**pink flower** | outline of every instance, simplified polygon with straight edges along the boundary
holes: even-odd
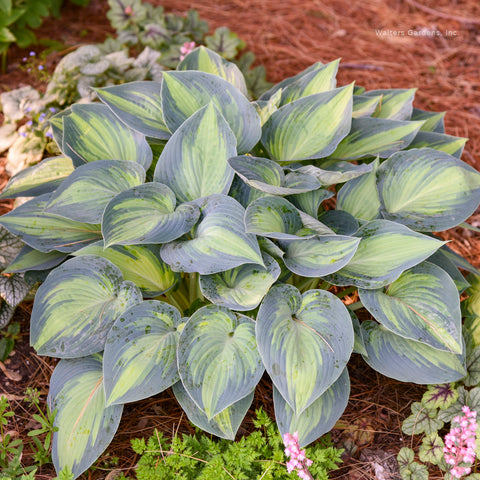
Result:
[[[132,7],[130,6],[126,6],[124,10],[124,13],[129,16],[132,15],[133,11]]]
[[[188,42],[184,43],[182,47],[180,47],[180,54],[181,52],[180,60],[183,60],[187,54],[188,54],[192,51],[193,51],[196,45],[194,41],[190,42]]]
[[[468,475],[471,471],[471,467],[475,461],[475,449],[476,431],[478,426],[476,420],[476,411],[471,411],[467,405],[462,408],[464,415],[455,417],[452,421],[459,426],[452,427],[450,432],[445,437],[445,446],[443,450],[445,455],[445,460],[447,464],[452,466],[450,473],[452,477],[459,479],[464,475]]]
[[[298,441],[299,440],[298,431],[293,434],[288,433],[284,433],[283,440],[286,447],[284,451],[286,456],[290,458],[286,465],[288,473],[295,471],[301,480],[313,480],[313,478],[307,467],[309,467],[314,462],[307,458],[305,450],[300,448]]]

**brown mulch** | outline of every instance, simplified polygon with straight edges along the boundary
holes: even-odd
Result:
[[[417,87],[415,107],[436,111],[446,111],[446,133],[469,138],[462,159],[480,170],[480,3],[476,0],[367,0],[361,2],[341,0],[151,0],[154,5],[163,5],[166,11],[182,14],[194,7],[212,28],[227,26],[247,42],[247,48],[256,54],[257,63],[266,66],[269,81],[276,82],[297,73],[317,61],[327,62],[342,57],[338,78],[339,86],[353,81],[369,89]],[[349,404],[332,436],[338,446],[346,447],[345,462],[333,477],[347,479],[376,479],[373,459],[382,457],[378,452],[394,456],[402,446],[414,446],[419,439],[402,436],[401,421],[408,415],[411,402],[421,398],[424,387],[402,383],[386,378],[371,369],[355,354],[350,364],[352,391]],[[120,429],[108,450],[110,456],[119,456],[119,468],[132,469],[137,459],[129,447],[130,438],[147,435],[156,427],[169,435],[178,428],[180,432],[193,432],[171,393],[167,392],[150,399],[126,406]],[[27,432],[31,412],[21,400],[26,387],[33,384],[45,395],[55,360],[36,356],[28,346],[28,321],[31,305],[25,303],[15,316],[22,324],[24,340],[18,342],[16,352],[6,364],[9,372],[19,372],[20,380],[8,379],[0,371],[0,393],[6,392],[16,410],[16,431]],[[112,30],[105,16],[108,6],[106,1],[92,0],[86,9],[69,3],[63,8],[61,20],[47,21],[37,33],[38,38],[56,39],[73,48],[79,44],[101,42]],[[40,51],[41,46],[25,50],[11,48],[8,59],[8,71],[0,77],[0,92],[30,84],[41,88],[41,82],[19,70],[22,58],[31,50]],[[459,228],[442,235],[452,241],[451,246],[476,266],[480,266],[480,236]],[[261,406],[273,416],[271,388],[263,381],[257,389],[253,407]],[[51,72],[61,57],[58,52],[47,56],[46,67]],[[48,466],[40,469],[37,479],[52,479],[52,469]],[[100,469],[81,478],[105,478],[106,472]],[[242,425],[240,434],[251,430],[250,414]],[[0,161],[0,187],[7,180]],[[11,203],[1,202],[0,213],[11,208]],[[470,221],[480,223],[480,215],[476,214]],[[436,472],[432,471],[430,478],[443,478]]]

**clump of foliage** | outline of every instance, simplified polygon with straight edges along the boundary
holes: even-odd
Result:
[[[465,140],[444,134],[442,115],[413,109],[414,90],[379,90],[368,92],[352,85],[336,87],[337,61],[316,64],[270,88],[256,103],[249,100],[245,79],[237,66],[203,46],[189,53],[174,71],[163,71],[160,81],[143,81],[96,89],[102,103],[76,104],[51,118],[53,134],[62,154],[21,172],[8,183],[1,198],[29,196],[35,197],[0,218],[0,224],[28,245],[7,269],[12,273],[51,271],[36,293],[31,320],[31,343],[39,354],[61,358],[51,378],[49,405],[57,412],[52,457],[58,472],[68,465],[76,478],[96,460],[115,434],[125,403],[152,396],[170,387],[190,420],[200,428],[222,438],[233,439],[252,402],[255,387],[266,370],[273,383],[275,416],[281,434],[298,432],[301,448],[330,430],[346,408],[350,391],[347,364],[352,353],[357,351],[374,370],[400,381],[428,384],[456,382],[467,375],[459,294],[469,285],[458,268],[476,270],[432,233],[463,224],[480,204],[480,173],[459,159]],[[363,306],[373,318],[360,323],[354,312]],[[360,301],[347,308],[340,298],[356,293]],[[334,210],[323,203],[336,195]]]
[[[6,60],[8,49],[11,44],[15,44],[22,48],[28,47],[30,45],[36,43],[37,40],[33,30],[41,26],[43,18],[51,16],[59,17],[63,0],[2,0],[0,3],[0,54],[2,57],[2,66],[1,70],[4,72],[6,68]],[[73,3],[82,6],[87,6],[90,0],[69,0]]]
[[[234,442],[215,439],[199,432],[194,435],[175,436],[171,441],[157,431],[146,441],[142,438],[132,440],[132,449],[141,456],[136,467],[136,477],[140,480],[156,480],[176,478],[187,480],[201,479],[208,480],[228,480],[232,478],[253,480],[257,479],[270,480],[282,480],[298,478],[295,473],[288,474],[285,464],[284,444],[276,426],[266,413],[260,410],[256,412],[256,416],[253,420],[256,430],[250,434]],[[307,456],[313,460],[310,470],[316,480],[327,480],[329,472],[338,468],[342,451],[335,448],[326,435],[322,440],[307,448]]]
[[[177,67],[181,58],[181,47],[186,43],[204,44],[227,59],[235,59],[245,74],[250,95],[255,98],[270,86],[265,77],[265,69],[260,66],[251,68],[255,58],[253,52],[247,52],[237,58],[245,44],[236,34],[225,27],[217,28],[212,35],[208,35],[209,27],[207,22],[199,18],[198,12],[190,10],[185,17],[173,14],[165,14],[162,7],[156,7],[138,0],[108,0],[110,8],[107,14],[116,33],[114,38],[109,38],[102,44],[82,46],[67,55],[59,62],[48,83],[44,95],[29,85],[0,95],[5,121],[0,130],[0,153],[8,149],[6,170],[11,175],[43,158],[45,151],[52,155],[59,153],[46,120],[56,111],[66,108],[75,102],[92,102],[96,97],[94,88],[135,81],[152,80],[159,81],[163,70]],[[37,64],[37,74],[46,75],[42,64]]]
[[[462,304],[462,309],[464,320],[463,330],[466,349],[466,362],[467,376],[455,382],[446,384],[429,385],[420,402],[414,402],[411,407],[412,414],[404,420],[402,427],[403,432],[408,435],[423,435],[422,442],[419,448],[418,455],[419,462],[415,460],[415,452],[410,448],[405,447],[401,449],[398,458],[402,478],[406,480],[428,479],[428,464],[435,465],[445,473],[445,479],[451,479],[450,467],[445,460],[444,450],[445,444],[441,431],[457,417],[462,415],[462,408],[466,406],[480,417],[480,276],[471,274],[468,278],[470,286],[466,292],[469,296]],[[476,457],[480,458],[480,433],[477,429],[477,440]],[[464,480],[478,480],[479,473],[466,476]]]

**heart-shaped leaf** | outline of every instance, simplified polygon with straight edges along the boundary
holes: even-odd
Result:
[[[178,346],[178,367],[183,386],[200,409],[204,411],[209,420],[253,391],[265,370],[257,348],[255,337],[255,323],[248,317],[234,314],[225,308],[212,305],[208,305],[197,310],[187,322],[180,335]]]
[[[121,404],[147,398],[161,392],[179,380],[176,350],[179,336],[178,329],[182,321],[180,313],[176,308],[166,303],[155,300],[148,300],[133,306],[118,317],[107,336],[104,353],[103,368],[106,401],[106,405]]]
[[[303,447],[311,443],[332,429],[337,421],[343,413],[347,405],[350,392],[350,382],[347,369],[346,367],[340,376],[326,391],[298,416],[294,414],[295,413],[279,392],[277,388],[273,387],[273,396],[275,411],[275,417],[280,433],[283,439],[284,433],[298,432],[300,446]]]
[[[120,270],[108,260],[93,255],[74,258],[69,260],[52,271],[36,293],[31,319],[30,340],[37,353],[63,358],[71,358],[89,355],[103,350],[107,334],[118,315],[131,306],[142,301],[141,293],[133,283],[124,281]]]
[[[141,184],[145,181],[145,171],[142,166],[135,162],[114,160],[100,160],[79,166],[59,187],[51,196],[47,206],[46,211],[75,221],[96,224],[101,223],[104,210],[109,201],[118,194],[128,189]]]
[[[264,266],[257,240],[255,235],[245,232],[244,223],[245,209],[233,198],[218,194],[216,194],[189,203],[200,209],[201,215],[200,220],[194,230],[192,239],[183,241],[178,240],[161,246],[160,254],[162,258],[174,271],[197,272],[203,275],[212,274],[231,269],[246,263],[254,263]]]
[[[265,254],[262,255],[264,262],[265,268],[255,264],[246,264],[227,271],[211,275],[200,275],[200,287],[203,295],[214,304],[238,311],[246,311],[251,310],[257,307],[272,285],[278,278],[281,272],[280,265],[270,256]]]
[[[393,155],[378,168],[378,189],[382,206],[382,216],[421,231],[434,231],[445,230],[455,226],[467,219],[476,209],[480,201],[480,173],[467,164],[445,153],[432,149],[426,148],[399,152]]]
[[[239,154],[247,153],[257,144],[261,134],[260,118],[255,108],[239,90],[227,81],[215,75],[199,71],[169,71],[163,73],[162,98],[162,108],[164,115],[164,119],[169,129],[173,132],[188,118],[201,108],[208,104],[212,101],[228,123],[237,140],[237,150]]]
[[[106,104],[119,119],[132,129],[141,133],[146,136],[156,138],[163,140],[168,140],[171,134],[164,122],[161,106],[161,82],[151,81],[135,81],[133,82],[96,89],[96,92],[102,102]]]
[[[200,409],[186,391],[181,382],[178,382],[173,385],[173,391],[177,400],[185,412],[189,420],[195,425],[203,430],[216,436],[230,440],[234,440],[237,431],[253,401],[254,393],[252,392],[240,400],[228,407],[211,419]]]
[[[75,167],[92,161],[110,159],[117,160],[134,161],[140,164],[147,170],[152,162],[152,152],[145,139],[144,135],[132,130],[119,120],[107,106],[96,103],[90,104],[79,104],[71,106],[71,113],[63,116],[63,139],[62,150],[64,154],[71,158]]]
[[[445,243],[428,236],[415,232],[402,225],[386,220],[374,220],[362,226],[354,235],[361,238],[361,240],[354,256],[346,266],[328,277],[327,281],[336,285],[353,285],[366,289],[377,289],[389,284],[399,277],[403,271],[416,265],[426,259]]]
[[[115,196],[106,206],[102,220],[102,231],[106,247],[113,245],[124,245],[158,243],[166,243],[180,237],[194,226],[199,217],[199,210],[194,204],[181,204],[176,209],[176,200],[175,195],[169,187],[160,183],[153,182],[143,184],[125,191]]]
[[[75,479],[92,465],[108,446],[113,438],[119,425],[124,405],[117,405],[106,408],[102,372],[101,356],[95,355],[77,359],[61,360],[51,376],[48,400],[50,411],[57,411],[53,426],[59,429],[53,433],[52,448],[52,459],[58,475],[65,467],[69,467]]]
[[[60,264],[63,260],[67,258],[67,254],[56,251],[52,251],[47,253],[36,250],[26,245],[25,245],[18,255],[8,266],[2,273],[19,273],[27,271],[48,270]]]
[[[323,290],[311,290],[302,295],[294,286],[285,284],[272,287],[262,302],[257,316],[256,329],[258,348],[266,369],[280,393],[298,416],[324,393],[338,378],[345,367],[352,351],[354,342],[354,333],[349,313],[343,303],[331,293]]]
[[[466,373],[465,366],[465,355],[454,354],[433,348],[423,343],[401,337],[372,321],[365,321],[361,324],[367,356],[362,357],[371,367],[386,376],[400,381],[421,384],[448,383],[458,380],[464,377]]]
[[[299,99],[280,108],[274,112],[265,124],[262,133],[262,143],[273,159],[283,161],[299,160],[326,157],[332,153],[340,142],[349,132],[351,125],[353,84],[347,86]]]
[[[165,147],[156,166],[154,176],[155,181],[168,185],[173,190],[179,202],[186,202],[210,195],[215,193],[226,194],[230,187],[234,173],[227,160],[231,157],[236,155],[236,139],[231,129],[212,101],[188,118],[175,132]]]
[[[385,290],[365,290],[359,289],[360,299],[364,305],[377,321],[396,334],[409,339],[424,343],[440,350],[459,354],[463,352],[462,323],[459,298],[456,286],[448,274],[439,267],[428,262],[423,263],[406,271]]]

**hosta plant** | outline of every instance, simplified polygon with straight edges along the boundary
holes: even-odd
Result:
[[[348,360],[355,350],[378,372],[403,381],[430,384],[456,381],[466,375],[459,294],[468,285],[458,268],[473,269],[433,233],[464,223],[480,203],[480,174],[458,158],[465,140],[443,134],[442,115],[412,109],[414,90],[380,90],[367,92],[353,84],[336,87],[337,61],[315,65],[273,87],[256,102],[248,101],[244,78],[238,68],[202,46],[186,56],[174,71],[164,72],[160,81],[135,82],[96,90],[102,103],[77,104],[51,118],[53,134],[62,155],[50,158],[12,178],[1,197],[29,196],[34,198],[0,218],[0,224],[26,242],[23,250],[7,269],[11,273],[51,270],[36,294],[31,320],[31,344],[39,354],[62,358],[51,377],[49,408],[57,410],[52,456],[58,472],[68,465],[77,477],[102,453],[116,432],[124,404],[149,397],[170,387],[190,420],[205,431],[232,440],[253,399],[255,387],[266,371],[272,382],[276,420],[281,434],[298,432],[302,448],[332,428],[349,402]],[[360,322],[354,313],[363,305],[372,319]],[[348,307],[340,298],[358,294],[359,301]]]

